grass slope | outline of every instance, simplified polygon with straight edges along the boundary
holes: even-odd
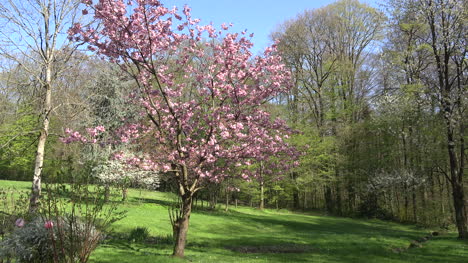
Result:
[[[408,247],[411,241],[426,236],[430,231],[411,226],[376,220],[363,220],[326,216],[315,214],[302,214],[269,210],[260,211],[256,209],[241,207],[228,212],[196,210],[192,213],[185,259],[171,258],[172,246],[164,243],[133,243],[118,238],[107,240],[92,254],[91,262],[102,263],[131,262],[262,262],[405,262],[430,262],[459,263],[468,262],[468,242],[457,240],[455,232],[436,237],[423,244],[423,248],[412,248],[400,253],[395,253],[394,249]],[[173,199],[171,195],[164,193],[134,190],[129,190],[129,201],[121,207],[129,212],[126,218],[114,224],[114,230],[117,236],[125,236],[135,227],[148,227],[152,237],[164,237],[172,232],[166,209]],[[0,181],[0,188],[11,186],[27,190],[31,184],[20,182]],[[285,253],[270,253],[280,250]]]

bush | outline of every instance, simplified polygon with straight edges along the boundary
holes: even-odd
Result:
[[[0,259],[7,260],[14,259],[18,262],[86,262],[89,255],[97,246],[99,242],[103,237],[102,233],[93,226],[76,218],[64,217],[54,221],[37,218],[21,227],[18,227],[0,243]]]
[[[392,214],[381,207],[378,204],[376,195],[372,194],[369,194],[360,204],[358,208],[357,215],[357,216],[361,217],[370,218],[375,218],[385,220],[391,220],[393,219]]]
[[[15,227],[15,221],[21,218],[28,218],[29,195],[28,197],[29,192],[21,191],[11,188],[7,189],[0,189],[0,240],[4,239],[4,236],[13,231]]]
[[[67,185],[60,183],[46,185],[47,194],[43,196],[41,211],[42,218],[47,218],[54,223],[52,241],[55,249],[54,262],[87,262],[90,255],[99,244],[104,237],[104,233],[113,222],[122,218],[124,213],[117,211],[118,202],[104,198],[107,191],[103,186],[90,184],[87,177],[76,177],[74,183]],[[112,194],[109,196],[116,196]]]
[[[5,260],[16,259],[17,262],[53,262],[53,249],[50,238],[49,231],[44,226],[44,220],[38,218],[31,222],[20,228],[16,228],[13,232],[6,236],[4,240],[0,244],[0,259]]]
[[[133,229],[132,229],[129,235],[129,240],[132,242],[141,242],[146,241],[149,237],[149,231],[147,227],[137,227]]]
[[[110,197],[116,197],[114,189],[92,184],[92,179],[89,175],[89,170],[83,169],[83,172],[72,174],[64,178],[72,179],[70,184],[65,184],[60,177],[52,178],[53,184],[45,184],[41,201],[37,214],[22,217],[23,208],[27,208],[28,201],[19,202],[18,194],[14,193],[3,194],[4,198],[0,200],[7,209],[0,226],[4,236],[0,244],[0,261],[29,262],[87,262],[90,255],[104,237],[104,233],[112,223],[123,217],[124,213],[117,211],[118,201],[105,198],[105,193],[110,193]],[[23,202],[27,205],[18,205]]]

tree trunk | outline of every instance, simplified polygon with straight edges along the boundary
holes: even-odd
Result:
[[[340,182],[338,181],[337,180],[335,188],[336,190],[335,196],[336,198],[336,209],[335,213],[338,215],[343,215],[342,203],[341,190]],[[337,175],[338,177],[338,174]]]
[[[409,211],[408,213],[409,208],[409,204],[408,191],[406,183],[403,183],[404,195],[404,220],[407,221],[408,221],[409,217]]]
[[[468,233],[466,207],[465,208],[464,195],[463,186],[458,183],[452,183],[453,192],[452,192],[454,204],[455,214],[456,223],[459,235],[458,237],[462,239],[468,239]]]
[[[260,183],[260,200],[259,209],[262,210],[264,209],[264,183],[262,180]]]
[[[334,205],[332,197],[332,191],[330,186],[328,185],[324,186],[326,187],[324,195],[326,206],[326,208],[327,212],[332,213],[333,213],[334,207]]]
[[[413,188],[412,191],[412,203],[413,215],[413,219],[415,223],[418,223],[417,207],[416,196],[416,189]]]
[[[41,193],[41,181],[42,173],[45,151],[45,147],[48,136],[50,119],[51,105],[51,70],[50,65],[47,65],[46,70],[46,78],[44,87],[45,89],[45,98],[43,106],[42,127],[39,138],[35,160],[35,164],[34,171],[30,201],[30,205],[29,210],[33,213],[37,211],[39,204],[39,200]]]
[[[107,183],[105,186],[104,199],[106,203],[109,201],[110,195],[110,187]]]
[[[126,201],[127,200],[128,192],[128,187],[124,186],[123,188],[122,186],[122,201]]]
[[[305,211],[308,207],[307,204],[307,190],[305,190],[304,193],[304,200],[303,205]]]
[[[454,43],[462,39],[451,39],[456,35],[449,34],[445,34],[446,30],[450,30],[455,27],[451,22],[462,19],[463,15],[457,16],[456,12],[451,19],[443,19],[441,23],[437,23],[436,15],[441,15],[441,13],[433,12],[433,6],[428,7],[426,15],[431,35],[430,42],[435,60],[439,85],[439,92],[441,108],[445,122],[446,133],[450,170],[450,182],[452,187],[453,207],[455,211],[455,219],[460,239],[468,239],[468,228],[467,213],[465,203],[463,179],[465,155],[464,136],[464,128],[461,99],[464,97],[464,88],[461,81],[463,75],[460,70],[460,64],[453,59],[457,57],[457,52],[464,52],[465,48],[459,49]],[[451,74],[451,60],[455,61],[457,82],[453,82]],[[456,134],[457,125],[459,125],[460,139],[459,143],[457,147]],[[458,96],[457,101],[453,101],[453,94]],[[436,11],[446,12],[443,8]],[[461,152],[457,156],[457,149]],[[462,62],[466,59],[462,57]],[[462,117],[461,121],[457,119]]]
[[[225,211],[227,212],[229,208],[229,192],[230,191],[226,190],[226,195],[225,200],[226,198],[225,203]]]
[[[292,178],[294,182],[293,193],[293,208],[297,210],[298,209],[300,208],[299,199],[299,190],[296,184],[297,184],[296,180],[298,176],[296,172],[293,172],[292,174]]]
[[[178,257],[184,257],[184,253],[189,225],[189,221],[191,212],[192,200],[192,193],[187,193],[181,197],[182,201],[180,211],[181,212],[180,217],[177,218],[173,225],[173,230],[175,242],[173,253],[173,256]]]
[[[400,198],[399,199],[400,195],[400,194],[394,194],[394,195],[396,199],[396,207],[398,220],[401,221],[399,222],[403,221],[403,218],[401,210],[401,206],[400,203],[401,205]],[[395,192],[399,193],[401,189],[397,188],[393,190],[395,191],[393,192]]]
[[[212,192],[210,195],[210,209],[214,210],[215,208],[216,210],[217,202],[217,192]]]
[[[275,190],[275,196],[276,194],[275,199],[276,209],[279,210],[279,191],[277,190]]]
[[[460,161],[457,157],[454,135],[454,130],[452,126],[452,120],[449,118],[447,116],[451,116],[452,112],[446,108],[445,109],[446,115],[447,137],[447,142],[449,158],[450,168],[450,182],[452,187],[453,207],[455,211],[455,218],[459,236],[457,236],[461,239],[468,239],[468,218],[465,203],[463,179],[464,167],[464,144],[462,139],[460,154]]]

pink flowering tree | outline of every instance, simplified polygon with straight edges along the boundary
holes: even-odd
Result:
[[[294,149],[284,141],[291,131],[282,120],[273,118],[262,106],[290,88],[290,74],[281,61],[274,46],[266,49],[262,56],[253,57],[250,51],[252,45],[245,33],[229,33],[229,26],[223,24],[219,31],[211,25],[201,25],[198,19],[193,19],[186,5],[180,14],[176,8],[168,9],[157,0],[101,0],[97,1],[85,0],[86,7],[82,13],[93,15],[100,27],[74,25],[69,32],[71,39],[88,43],[88,48],[105,58],[118,64],[135,79],[139,89],[132,97],[132,102],[141,104],[141,117],[137,123],[123,122],[122,127],[114,132],[115,139],[112,143],[124,143],[135,146],[133,157],[125,157],[117,153],[113,158],[141,168],[160,171],[175,177],[181,201],[180,212],[173,222],[175,245],[173,255],[183,257],[189,223],[193,195],[201,188],[204,180],[219,182],[229,176],[240,176],[246,180],[257,175],[247,168],[253,163],[275,157],[295,158]],[[105,130],[101,127],[88,130],[88,135],[82,135],[73,131],[68,131],[70,137],[65,141],[95,142],[93,136]],[[233,173],[240,170],[240,174]]]

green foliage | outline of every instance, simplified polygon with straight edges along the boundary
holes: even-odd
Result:
[[[357,215],[361,217],[370,218],[375,218],[385,220],[389,220],[394,219],[390,212],[380,207],[377,201],[377,197],[375,193],[371,193],[366,196],[366,197],[360,204],[357,210]]]
[[[299,161],[301,165],[295,170],[301,177],[303,183],[316,181],[330,180],[332,175],[333,175],[336,163],[336,138],[332,136],[320,136],[317,131],[309,126],[303,125],[297,128],[302,132],[299,134],[293,135],[290,141],[300,149],[303,149],[303,155],[301,156]]]
[[[93,95],[89,97],[89,104],[90,106],[92,123],[89,125],[101,125],[105,127],[109,130],[113,130],[117,127],[120,127],[122,119],[130,119],[138,118],[137,107],[131,103],[128,103],[128,92],[132,90],[131,85],[134,85],[133,82],[123,79],[117,69],[108,68],[96,76],[96,81],[91,84],[88,88]]]
[[[38,132],[35,132],[37,125],[37,117],[32,112],[31,107],[25,106],[16,113],[17,118],[13,121],[7,122],[0,126],[0,178],[5,179],[26,180],[31,176],[33,169],[36,147],[36,143]]]

